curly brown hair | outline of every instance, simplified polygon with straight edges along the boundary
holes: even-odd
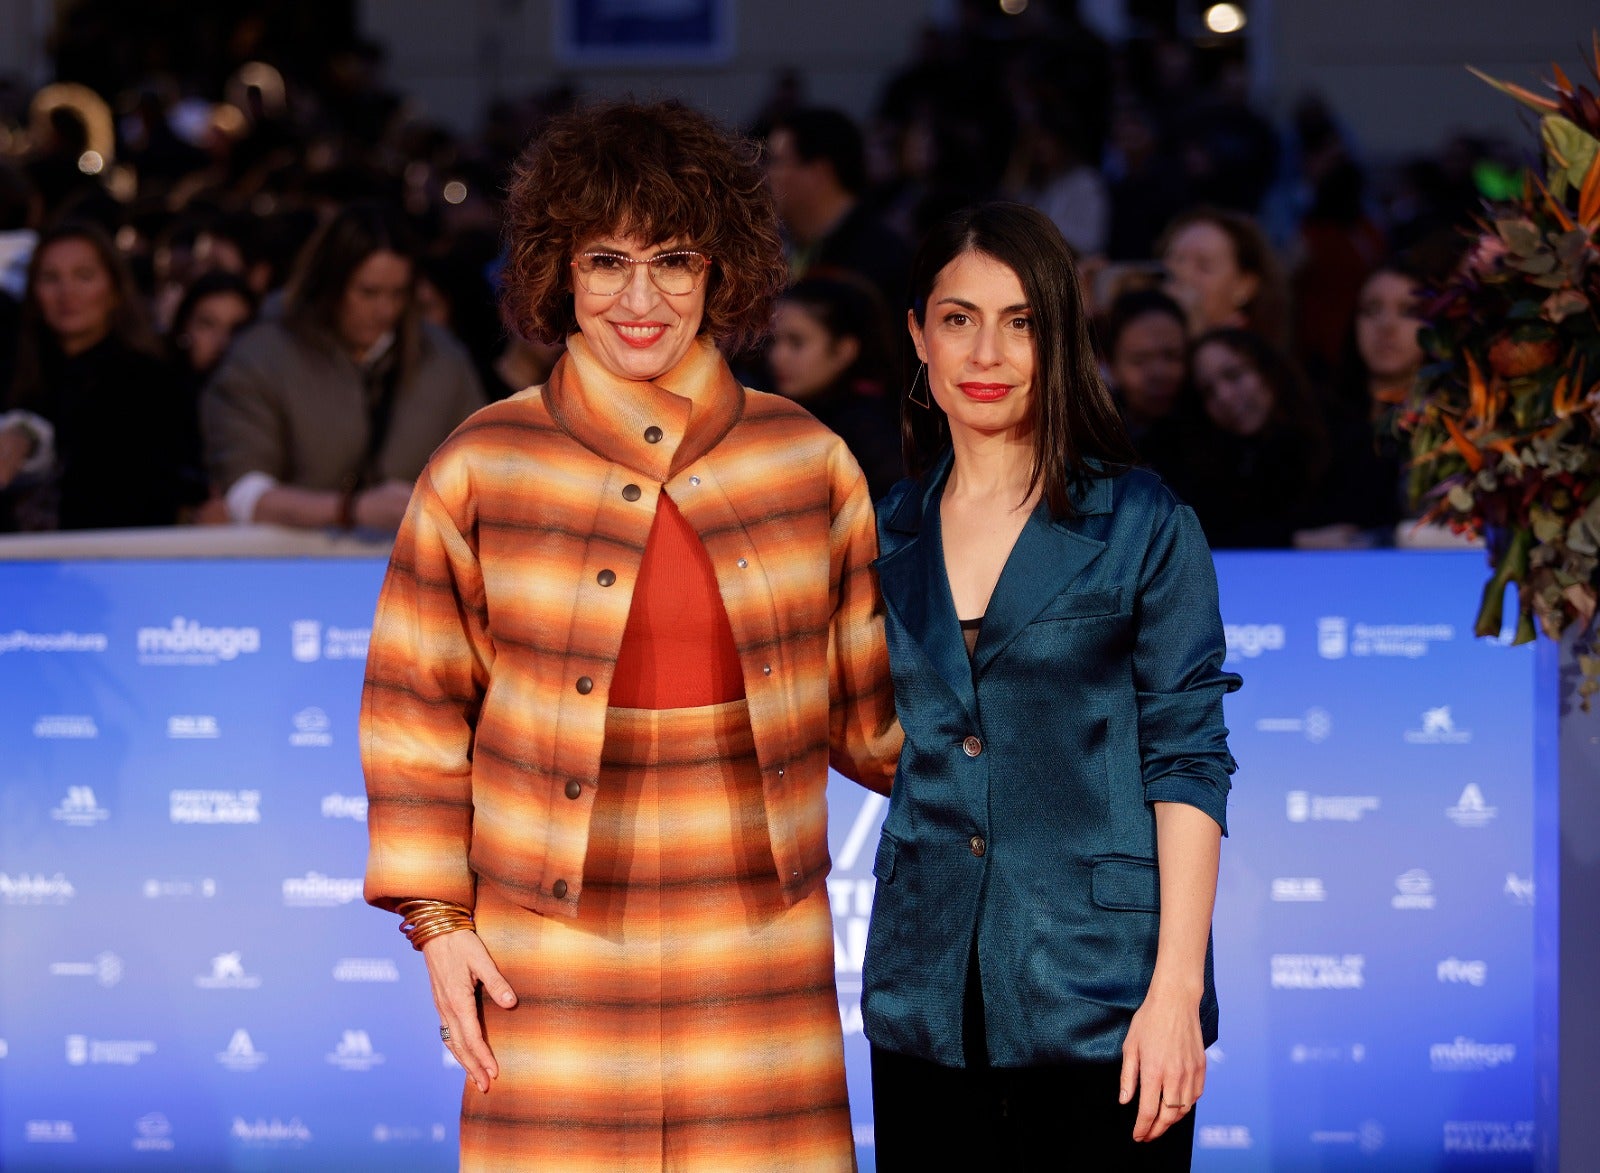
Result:
[[[633,235],[654,243],[676,238],[712,258],[702,330],[731,352],[750,346],[769,329],[771,299],[782,289],[788,277],[775,213],[756,144],[727,133],[702,114],[672,100],[649,103],[622,101],[591,106],[554,117],[518,161],[508,193],[505,223],[508,259],[503,274],[502,310],[508,327],[525,337],[554,344],[576,329],[569,264],[578,245],[599,235]]]

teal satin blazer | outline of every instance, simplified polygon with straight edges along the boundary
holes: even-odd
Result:
[[[1146,470],[1092,479],[1073,494],[1078,516],[1059,522],[1042,502],[1025,524],[994,590],[971,661],[961,635],[944,564],[938,507],[950,465],[949,455],[923,482],[901,481],[879,505],[880,574],[898,713],[906,736],[873,871],[877,882],[864,966],[863,1010],[866,1035],[877,1046],[954,1067],[962,1065],[962,1005],[971,944],[976,937],[990,1059],[996,1066],[1117,1059],[1131,1018],[1145,997],[1156,957],[1159,897],[1153,801],[1196,805],[1223,826],[1232,760],[1221,700],[1242,682],[1222,669],[1225,647],[1211,555],[1194,514]],[[1209,946],[1200,1021],[1207,1045],[1216,1039],[1217,1009]]]

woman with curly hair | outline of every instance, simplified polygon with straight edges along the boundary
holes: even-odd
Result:
[[[556,117],[521,160],[508,197],[505,314],[516,332],[567,346],[546,382],[477,412],[436,452],[421,476],[397,540],[373,627],[361,720],[369,803],[368,901],[400,914],[402,931],[425,956],[444,1041],[465,1069],[460,1158],[465,1170],[852,1169],[853,1158],[828,902],[825,785],[829,766],[886,791],[898,750],[879,600],[870,566],[877,549],[867,483],[842,442],[793,402],[741,388],[717,347],[744,347],[762,332],[785,272],[774,212],[753,150],[678,103],[602,105]]]

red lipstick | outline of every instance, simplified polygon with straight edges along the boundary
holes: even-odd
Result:
[[[971,400],[982,403],[992,403],[1004,398],[1011,390],[1011,385],[999,383],[964,382],[957,385],[959,389]]]

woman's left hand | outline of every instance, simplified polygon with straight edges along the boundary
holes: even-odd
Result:
[[[1199,999],[1152,986],[1139,1010],[1134,1015],[1123,1048],[1119,1103],[1129,1104],[1138,1088],[1139,1108],[1132,1136],[1136,1142],[1155,1140],[1191,1111],[1204,1090],[1206,1058],[1198,1010]]]

